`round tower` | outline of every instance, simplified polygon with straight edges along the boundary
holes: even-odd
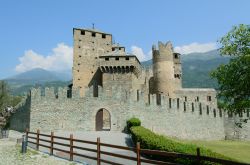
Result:
[[[176,88],[178,85],[175,84],[174,69],[173,48],[171,42],[168,42],[165,44],[161,42],[158,42],[158,46],[159,50],[157,50],[155,46],[152,47],[153,61],[153,67],[154,87],[154,92],[157,94],[163,94],[172,97],[174,97],[174,92]]]

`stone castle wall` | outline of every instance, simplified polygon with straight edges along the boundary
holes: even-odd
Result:
[[[111,95],[105,91],[99,86],[99,97],[93,97],[93,89],[84,89],[87,91],[85,97],[80,97],[78,91],[73,91],[72,98],[67,98],[67,89],[60,88],[57,95],[54,94],[54,88],[45,88],[45,96],[41,96],[41,89],[33,89],[31,92],[30,102],[26,104],[26,111],[21,109],[15,113],[11,119],[11,129],[24,130],[28,125],[31,130],[41,129],[43,131],[54,131],[58,130],[77,131],[82,131],[86,130],[91,131],[95,131],[96,121],[96,114],[100,109],[105,108],[110,113],[111,127],[111,131],[120,131],[124,130],[127,120],[132,117],[140,118],[142,125],[151,130],[161,134],[184,139],[196,139],[217,140],[226,138],[231,139],[239,138],[250,139],[250,127],[249,123],[244,126],[242,130],[235,127],[234,122],[240,118],[234,117],[229,118],[227,114],[211,106],[198,102],[186,102],[180,99],[172,99],[165,96],[160,96],[160,102],[158,97],[158,102],[156,95],[149,95],[147,102],[143,101],[145,97],[143,92],[134,91],[126,92],[120,87],[113,87]],[[31,107],[27,110],[27,106]]]

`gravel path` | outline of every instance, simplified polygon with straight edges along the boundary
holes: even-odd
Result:
[[[71,162],[58,158],[49,156],[49,155],[41,153],[31,149],[28,149],[28,152],[25,154],[20,153],[21,146],[16,144],[16,142],[10,141],[8,140],[10,139],[0,139],[0,165],[75,165],[78,163]]]

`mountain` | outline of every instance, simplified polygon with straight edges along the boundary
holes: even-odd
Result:
[[[26,72],[21,73],[12,77],[6,79],[4,80],[11,84],[26,84],[24,85],[31,84],[42,84],[47,82],[58,81],[68,81],[71,79],[69,74],[67,73],[57,72],[53,72],[45,70],[40,68],[35,68],[37,69],[33,69]]]
[[[19,74],[8,78],[4,80],[8,83],[10,90],[11,93],[15,95],[21,95],[27,92],[31,88],[37,86],[46,87],[44,86],[53,87],[64,87],[70,84],[71,82],[71,73],[70,71],[60,72],[54,72],[45,70],[40,68],[36,68],[29,71],[25,72]]]
[[[224,64],[228,63],[230,59],[229,57],[221,56],[218,50],[214,50],[204,53],[192,53],[184,55],[181,56],[182,70],[182,79],[183,87],[188,88],[217,88],[218,86],[216,80],[212,79],[209,75],[211,71],[217,68],[220,64]],[[147,61],[141,63],[146,67],[152,65],[152,60]]]

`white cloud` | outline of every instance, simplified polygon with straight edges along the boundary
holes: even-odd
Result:
[[[207,52],[212,50],[217,49],[216,43],[204,43],[202,44],[200,43],[195,42],[190,44],[181,46],[176,46],[174,49],[174,51],[182,54],[187,54],[197,52],[197,53],[200,52],[200,53]],[[144,53],[142,48],[139,47],[134,45],[134,46],[131,47],[132,54],[136,55],[137,57],[140,61],[144,61],[148,60],[152,58],[152,51],[150,51],[146,54]]]
[[[59,43],[56,48],[53,48],[52,50],[52,54],[48,55],[49,56],[42,55],[37,53],[32,50],[25,51],[24,55],[23,56],[19,58],[20,64],[17,65],[15,69],[18,72],[23,72],[36,68],[40,68],[53,71],[62,71],[71,69],[73,61],[73,48],[63,43]]]
[[[201,52],[201,53],[210,51],[216,49],[217,49],[216,43],[205,43],[203,44],[195,42],[193,43],[192,43],[188,45],[178,46],[174,48],[174,51],[182,54],[187,54],[197,52]]]
[[[137,57],[140,61],[144,61],[148,60],[152,58],[152,51],[151,51],[146,54],[143,52],[142,48],[136,46],[132,46],[131,48],[132,54],[136,55]]]

